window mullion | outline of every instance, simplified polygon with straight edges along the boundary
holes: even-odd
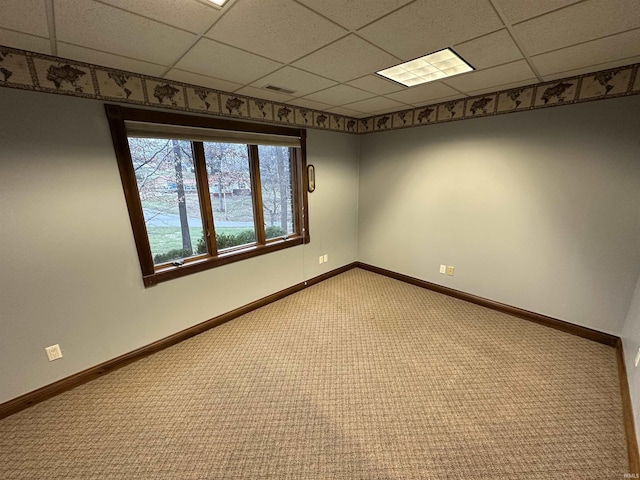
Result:
[[[291,182],[292,211],[293,213],[293,231],[297,234],[303,235],[304,233],[301,203],[301,187],[302,183],[301,174],[301,164],[299,156],[296,149],[290,148],[289,151],[290,160]]]
[[[199,197],[205,230],[205,242],[207,247],[207,251],[214,256],[218,255],[217,248],[213,212],[209,187],[208,176],[203,144],[202,142],[192,142],[193,146],[196,175],[196,179],[198,186]]]
[[[262,245],[266,244],[266,238],[261,184],[259,162],[258,149],[258,145],[248,145],[251,178],[254,215],[255,228],[256,234],[256,240],[258,244]]]

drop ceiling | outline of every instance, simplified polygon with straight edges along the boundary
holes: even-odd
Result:
[[[3,0],[0,21],[0,45],[46,54],[289,104],[359,118],[551,80],[640,62],[640,0],[230,0],[221,10],[205,0]],[[473,67],[475,71],[419,86],[408,88],[377,76],[374,72],[450,46]],[[295,93],[288,94],[265,89],[269,84]]]

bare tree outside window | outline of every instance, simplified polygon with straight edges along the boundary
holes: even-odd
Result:
[[[291,152],[290,148],[279,146],[269,146],[259,145],[258,149],[260,162],[260,174],[262,186],[262,194],[264,217],[267,229],[267,238],[273,238],[291,233],[294,229],[292,201]]]
[[[199,205],[191,142],[174,140],[143,138],[129,138],[129,146],[143,209],[149,240],[155,263],[161,263],[189,257],[200,252],[194,251],[192,239],[200,239],[203,235],[202,218]]]

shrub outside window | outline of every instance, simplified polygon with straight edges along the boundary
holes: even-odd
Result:
[[[144,281],[147,286],[195,272],[309,242],[306,189],[305,130],[216,119],[106,105],[108,117]]]

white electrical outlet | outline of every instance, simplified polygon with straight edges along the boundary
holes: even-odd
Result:
[[[442,274],[446,274],[446,267],[447,269],[446,265],[440,265],[439,273]]]
[[[324,262],[324,258],[321,254],[321,256],[319,256],[319,264],[325,263]]]
[[[49,361],[53,361],[62,358],[62,353],[59,345],[57,343],[56,345],[50,346],[45,348]]]
[[[324,254],[324,261],[325,263],[328,262],[328,254]]]
[[[447,266],[446,273],[449,276],[454,276],[454,272],[455,268],[454,266]]]
[[[637,354],[636,352],[635,361],[635,367],[638,367],[638,365],[640,362],[640,349],[639,347]]]

